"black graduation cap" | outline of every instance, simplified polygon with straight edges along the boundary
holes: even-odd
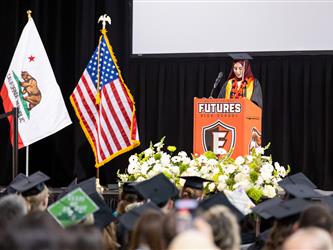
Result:
[[[96,192],[89,195],[89,196],[96,204],[99,208],[93,215],[94,217],[94,222],[95,226],[102,230],[106,227],[112,222],[117,220],[116,217],[114,217],[112,209],[109,207],[99,194],[95,191]]]
[[[50,179],[50,177],[40,171],[38,171],[31,175],[27,177],[27,176],[22,175],[17,179],[10,184],[11,188],[12,188],[23,195],[21,196],[29,196],[36,195],[43,191],[45,187],[44,182]]]
[[[119,222],[129,231],[132,231],[137,221],[142,214],[149,210],[154,210],[159,211],[162,213],[160,209],[155,203],[151,202],[147,202],[142,205],[132,209],[129,211],[125,213],[118,218]]]
[[[309,186],[314,189],[318,188],[317,187],[308,177],[301,172],[295,174],[294,175],[288,176],[282,180],[277,183],[282,187],[287,184],[301,184]]]
[[[77,187],[81,187],[84,192],[89,196],[94,193],[96,192],[96,179],[97,178],[93,177],[78,183],[74,179],[69,185],[66,190],[65,190],[60,194],[58,195],[57,200],[58,200],[64,196],[68,193],[77,188]]]
[[[204,211],[216,205],[223,205],[227,207],[234,213],[237,218],[238,221],[240,221],[244,218],[244,214],[242,213],[231,203],[223,192],[219,192],[209,197],[202,201],[201,202],[198,207],[200,209],[204,210]]]
[[[234,61],[239,60],[250,60],[254,58],[252,57],[247,53],[231,53],[229,54],[228,54]]]
[[[290,194],[297,198],[309,198],[307,199],[313,198],[311,199],[323,197],[323,195],[315,191],[314,189],[307,185],[299,184],[284,184],[283,187],[286,193]]]
[[[13,182],[14,184],[21,181],[22,180],[26,179],[27,178],[26,175],[25,175],[21,173],[19,173],[12,181],[7,187],[5,191],[6,194],[12,194],[17,192],[17,190],[12,187]]]
[[[302,212],[313,203],[300,198],[294,198],[296,199],[286,200],[281,202],[275,206],[271,207],[266,210],[271,216],[278,220],[286,218],[291,216],[296,215]]]
[[[137,194],[137,192],[134,186],[138,183],[136,182],[124,182],[122,188],[122,192],[128,194]]]
[[[168,201],[168,200],[172,198],[176,198],[178,196],[179,192],[176,186],[162,173],[159,174],[147,180],[140,182],[135,185],[135,189],[137,190],[140,195],[146,199],[149,199],[158,205]]]
[[[181,178],[186,180],[184,187],[189,187],[202,190],[203,188],[203,183],[206,182],[211,182],[211,180],[208,180],[198,176],[181,176]]]
[[[275,198],[269,199],[262,202],[258,204],[254,207],[252,209],[253,212],[261,217],[265,219],[269,219],[273,216],[266,210],[270,210],[268,209],[277,205],[282,202],[284,201],[276,196]]]

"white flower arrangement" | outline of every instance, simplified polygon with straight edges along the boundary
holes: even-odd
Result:
[[[149,148],[138,154],[130,156],[129,164],[125,174],[118,171],[117,175],[121,182],[134,181],[142,181],[150,178],[160,173],[162,173],[170,179],[177,187],[181,188],[185,181],[180,176],[200,176],[213,182],[206,182],[204,187],[206,194],[226,190],[232,191],[237,190],[244,190],[251,199],[256,203],[260,202],[263,198],[272,198],[277,194],[280,189],[277,183],[290,172],[290,167],[285,168],[277,162],[273,162],[272,157],[263,155],[265,151],[269,146],[253,149],[250,155],[242,156],[238,156],[235,160],[229,157],[225,150],[221,150],[222,155],[216,155],[212,152],[208,151],[201,155],[191,155],[191,158],[184,150],[175,155],[176,146],[167,146],[167,152],[163,151],[165,136],[159,142],[153,145],[151,143]]]

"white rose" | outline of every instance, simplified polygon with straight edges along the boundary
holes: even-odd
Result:
[[[207,163],[208,160],[206,156],[202,155],[200,155],[198,159],[199,162],[202,163]]]
[[[219,183],[225,183],[228,178],[228,177],[224,175],[220,175],[219,177],[218,175],[218,179]]]
[[[172,171],[174,175],[178,176],[180,173],[179,167],[177,166],[171,166],[171,173]]]
[[[240,168],[241,172],[243,172],[245,174],[249,174],[250,170],[250,167],[248,165],[244,165]]]
[[[197,167],[198,165],[196,161],[195,160],[191,160],[189,165],[191,166],[189,167]]]
[[[187,157],[187,153],[185,151],[181,151],[178,153],[178,157],[179,156],[183,158]]]
[[[145,180],[145,178],[141,176],[139,178],[138,177],[136,181],[138,182],[141,182]]]
[[[262,177],[260,176],[259,176],[256,182],[256,185],[261,186],[262,185],[264,181]]]
[[[207,161],[207,165],[212,166],[216,167],[214,166],[216,166],[218,162],[214,159],[210,159]]]
[[[208,185],[208,189],[210,192],[214,192],[216,188],[216,186],[214,182],[213,182]]]
[[[247,179],[243,180],[239,182],[238,182],[235,184],[233,186],[234,189],[242,189],[246,191],[249,189],[250,189],[251,185],[252,184],[248,181],[250,180],[245,180]]]
[[[131,163],[135,163],[139,161],[138,157],[135,155],[131,155],[129,159],[130,164]]]
[[[253,156],[251,155],[247,155],[246,158],[249,163],[253,161]]]
[[[200,170],[200,173],[203,174],[203,175],[208,173],[208,167],[206,166],[202,166]]]
[[[160,160],[162,165],[166,165],[170,164],[170,155],[169,155],[165,153],[163,153]]]
[[[268,164],[264,164],[264,166],[263,164],[260,170],[261,177],[262,177],[264,181],[269,181],[272,177],[272,175],[274,168],[272,165]]]
[[[144,153],[145,157],[149,157],[153,155],[154,153],[153,149],[149,148],[145,150]]]
[[[219,148],[216,150],[216,154],[219,155],[223,155],[227,154],[227,151],[223,148]]]
[[[156,163],[156,159],[155,161],[154,157],[152,157],[150,158],[146,161],[149,166],[150,164],[150,166],[155,164]]]
[[[272,198],[276,196],[276,190],[273,186],[269,185],[265,185],[263,189],[263,194],[265,197]]]
[[[237,168],[235,165],[229,164],[224,167],[224,171],[226,174],[230,174],[234,173]]]
[[[248,179],[247,175],[246,175],[243,173],[240,173],[236,174],[234,178],[236,182],[239,182],[244,181]]]
[[[187,164],[186,165],[190,164],[191,160],[190,158],[186,157],[182,158],[182,160],[183,164]]]
[[[243,157],[242,156],[238,156],[235,161],[236,164],[238,165],[242,165],[245,161]]]
[[[226,186],[227,188],[226,183],[220,182],[219,183],[217,187],[218,191],[220,191],[220,192],[225,190]]]
[[[146,175],[149,168],[150,167],[146,164],[143,164],[141,167],[141,173],[145,175]]]
[[[260,155],[264,154],[264,148],[260,147],[257,147],[255,148],[256,154],[262,154]]]
[[[179,156],[173,156],[171,159],[172,162],[177,163],[181,161],[181,157]]]
[[[162,170],[162,165],[160,164],[155,164],[153,168],[153,171],[157,172],[155,173],[160,173]]]
[[[139,164],[132,162],[134,163],[130,163],[128,166],[127,171],[129,174],[133,174],[136,173],[137,169],[137,165]]]

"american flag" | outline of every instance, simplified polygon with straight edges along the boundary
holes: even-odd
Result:
[[[119,155],[132,149],[140,144],[136,119],[134,102],[132,96],[124,83],[114,55],[111,47],[105,32],[101,36],[99,44],[91,58],[70,98],[72,104],[80,121],[81,126],[94,152],[96,161],[96,167],[99,167]]]

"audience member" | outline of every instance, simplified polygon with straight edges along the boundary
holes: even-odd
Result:
[[[15,194],[10,194],[5,196],[0,199],[0,222],[1,228],[2,228],[6,227],[9,223],[15,219],[18,219],[22,217],[27,214],[28,211],[26,202],[22,196]]]
[[[226,250],[233,250],[240,249],[240,231],[238,223],[236,218],[229,208],[222,205],[217,205],[212,207],[202,214],[202,218],[206,220],[211,226],[215,244],[221,249]]]
[[[299,229],[288,238],[287,239],[283,245],[282,250],[310,250],[308,249],[315,250],[332,250],[333,248],[333,244],[332,239],[329,233],[326,231],[320,228],[314,227],[307,227],[309,228],[305,228]]]

